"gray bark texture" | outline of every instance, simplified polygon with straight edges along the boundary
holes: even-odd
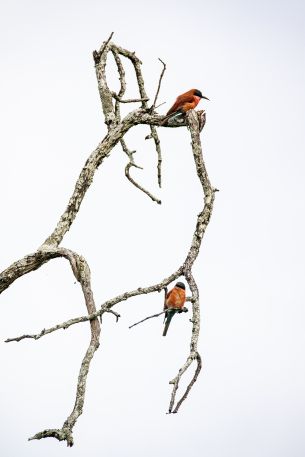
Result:
[[[112,313],[118,321],[119,314],[112,309],[115,305],[132,297],[161,291],[178,278],[184,276],[192,293],[188,300],[192,305],[192,331],[189,355],[177,374],[170,382],[172,389],[168,410],[169,413],[177,413],[181,405],[187,397],[200,372],[202,364],[198,348],[198,342],[200,330],[200,316],[199,291],[191,269],[199,253],[203,237],[212,213],[216,189],[211,186],[203,159],[200,134],[205,122],[205,111],[189,111],[184,118],[168,119],[156,113],[156,104],[162,80],[166,67],[161,60],[163,67],[152,106],[148,105],[149,98],[146,93],[141,67],[141,62],[135,54],[114,44],[111,40],[112,35],[104,42],[99,51],[93,53],[99,92],[108,132],[88,158],[78,178],[72,195],[65,210],[53,231],[36,251],[21,258],[0,273],[0,294],[18,278],[39,268],[45,263],[57,257],[63,257],[68,261],[75,277],[81,286],[86,307],[86,315],[74,318],[34,334],[26,334],[13,338],[8,338],[5,342],[20,341],[27,338],[37,339],[60,329],[66,329],[73,325],[89,321],[91,334],[90,342],[82,361],[78,377],[74,407],[61,428],[44,430],[32,436],[29,440],[53,437],[60,441],[66,441],[68,446],[73,446],[73,428],[78,418],[82,414],[86,391],[86,383],[91,361],[100,344],[101,318],[104,313]],[[133,179],[130,174],[132,167],[138,167],[134,159],[134,151],[130,151],[124,139],[125,132],[139,124],[149,125],[150,132],[146,138],[154,141],[157,157],[157,180],[161,188],[161,172],[162,156],[157,127],[168,128],[188,127],[191,137],[191,146],[197,173],[203,191],[202,202],[202,210],[198,216],[190,247],[183,263],[169,276],[162,279],[156,284],[138,288],[121,294],[106,301],[97,310],[91,286],[89,265],[81,255],[61,246],[62,241],[79,211],[84,197],[92,182],[96,170],[111,153],[116,144],[120,143],[129,160],[125,170],[125,175],[130,182],[159,205],[161,201]],[[126,89],[125,70],[121,59],[127,59],[132,63],[138,83],[139,97],[132,99],[123,99]],[[107,54],[113,54],[117,67],[120,81],[120,89],[118,93],[111,92],[107,84],[106,73]],[[192,379],[183,394],[176,400],[180,379],[195,361],[196,368]],[[132,111],[122,119],[120,112],[120,103],[141,103],[140,107]],[[160,316],[163,312],[141,320],[135,325],[150,318]]]

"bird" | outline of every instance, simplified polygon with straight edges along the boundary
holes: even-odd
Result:
[[[206,96],[202,95],[201,91],[197,89],[192,89],[178,96],[175,102],[171,108],[169,110],[166,115],[165,122],[172,114],[181,113],[186,113],[188,110],[193,109],[196,107],[202,98],[209,100]]]
[[[164,308],[166,310],[165,315],[165,324],[163,334],[163,336],[166,336],[171,320],[173,316],[176,312],[182,312],[186,299],[185,286],[183,282],[177,282],[174,287],[167,293],[165,301]]]

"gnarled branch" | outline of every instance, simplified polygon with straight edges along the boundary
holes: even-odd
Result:
[[[198,342],[200,327],[199,291],[192,273],[192,268],[200,250],[202,239],[211,216],[216,189],[212,188],[206,170],[202,154],[200,134],[205,122],[205,113],[191,111],[185,116],[169,120],[164,124],[165,117],[159,115],[154,111],[165,67],[165,63],[162,71],[153,104],[150,110],[147,103],[149,99],[145,90],[140,59],[133,53],[112,43],[112,33],[107,41],[101,46],[100,50],[94,52],[94,58],[99,92],[108,132],[88,158],[76,182],[74,190],[66,208],[53,231],[35,252],[27,255],[15,262],[0,274],[0,294],[18,278],[39,268],[47,262],[55,258],[62,257],[68,260],[75,278],[81,286],[87,312],[85,316],[77,317],[43,330],[36,334],[27,334],[6,340],[6,342],[19,341],[28,338],[36,340],[52,332],[83,322],[89,322],[91,335],[89,344],[82,361],[78,377],[74,407],[61,428],[45,430],[34,435],[30,440],[54,437],[60,441],[65,440],[68,446],[73,446],[73,429],[78,418],[82,414],[86,390],[86,382],[91,360],[100,343],[100,319],[104,313],[113,313],[118,320],[119,314],[112,309],[115,305],[132,297],[161,291],[178,278],[184,276],[190,288],[193,317],[191,321],[193,326],[189,354],[186,361],[171,382],[173,386],[169,408],[169,413],[176,413],[188,395],[199,374],[202,364],[198,349]],[[192,241],[184,262],[177,270],[157,283],[146,287],[140,287],[112,298],[103,303],[97,311],[91,286],[89,265],[84,258],[75,252],[60,246],[62,240],[74,221],[85,195],[91,184],[96,171],[119,141],[129,160],[126,173],[133,184],[155,201],[161,202],[132,179],[129,174],[129,168],[139,166],[134,163],[133,154],[125,143],[124,137],[128,130],[140,124],[149,126],[151,132],[149,137],[154,139],[158,157],[158,182],[161,187],[161,149],[156,127],[174,128],[186,126],[190,129],[192,148],[197,174],[203,189],[203,208],[198,216]],[[140,97],[124,100],[126,89],[126,79],[121,57],[127,58],[131,61],[136,75]],[[121,86],[118,94],[111,92],[107,84],[106,71],[106,61],[110,51],[113,55],[118,69]],[[196,372],[184,393],[177,402],[176,396],[181,378],[194,361],[198,362]],[[141,105],[122,119],[120,111],[120,103],[140,103]],[[150,316],[142,321],[154,317]]]

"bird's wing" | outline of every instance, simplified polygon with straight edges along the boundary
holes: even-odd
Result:
[[[167,300],[169,298],[173,291],[173,289],[169,291],[166,296]]]
[[[165,295],[163,310],[166,310],[168,308],[167,301],[167,300],[169,296],[171,291],[169,292],[167,292],[166,297]],[[166,318],[166,313],[165,316]]]
[[[177,288],[173,288],[168,295],[166,301],[167,309],[180,307],[179,306],[181,300],[179,290],[178,292]]]
[[[191,94],[185,95],[187,94],[183,94],[179,96],[178,96],[174,104],[167,113],[167,115],[171,114],[177,111],[181,108],[184,103],[189,103],[194,101],[194,96]]]
[[[173,291],[173,289],[171,290],[167,293],[166,298],[164,304],[164,309],[165,311],[168,307],[168,303],[167,302]]]

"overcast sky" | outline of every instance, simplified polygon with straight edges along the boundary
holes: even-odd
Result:
[[[205,162],[213,185],[220,190],[194,271],[200,289],[202,325],[199,349],[203,359],[203,371],[178,415],[166,415],[170,393],[169,382],[187,357],[191,327],[187,313],[173,319],[167,338],[162,337],[162,318],[155,319],[128,331],[128,325],[162,309],[162,295],[154,294],[125,302],[115,309],[123,316],[117,325],[111,315],[105,317],[101,343],[90,368],[84,411],[74,430],[75,446],[71,449],[53,439],[27,442],[28,437],[46,428],[60,428],[73,407],[78,370],[90,336],[88,324],[81,324],[34,341],[4,344],[6,338],[37,331],[76,316],[86,314],[81,292],[66,261],[58,259],[20,279],[1,295],[0,348],[1,372],[0,401],[0,454],[4,457],[102,456],[113,457],[198,457],[304,457],[304,384],[305,378],[304,355],[304,257],[304,157],[305,61],[304,3],[300,1],[129,1],[58,1],[2,0],[0,15],[1,82],[0,86],[1,148],[0,184],[1,200],[0,270],[26,254],[34,251],[52,231],[68,201],[84,161],[106,133],[91,53],[114,31],[114,42],[135,52],[142,59],[147,93],[153,99],[161,68],[158,56],[166,62],[167,68],[160,95],[160,113],[165,113],[179,94],[195,86],[212,100],[198,105],[207,111],[207,123],[202,134]],[[71,230],[61,244],[85,256],[90,265],[97,306],[118,293],[157,282],[174,271],[181,264],[189,247],[202,199],[191,152],[189,132],[185,129],[159,129],[163,155],[163,188],[159,190],[156,181],[156,155],[151,143],[143,140],[149,128],[137,127],[127,138],[130,149],[137,149],[136,161],[145,168],[134,172],[137,179],[163,200],[159,207],[125,180],[126,157],[118,146],[98,171]],[[138,96],[131,72],[126,97]],[[116,74],[110,62],[109,73],[112,89],[118,88]]]

